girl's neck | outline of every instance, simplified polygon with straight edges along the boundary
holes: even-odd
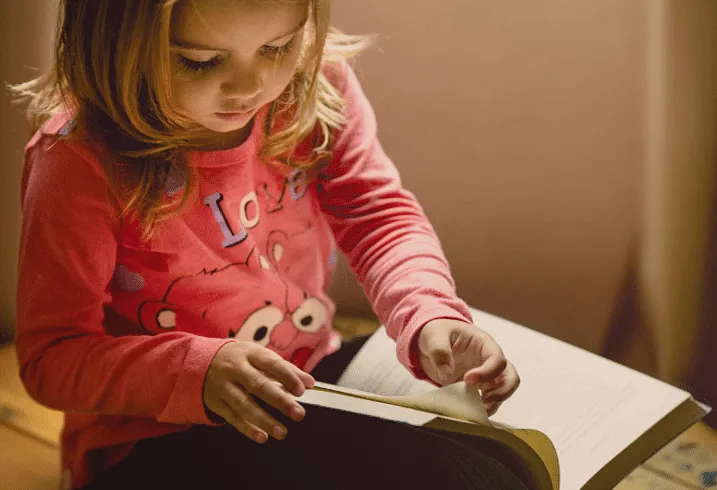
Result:
[[[206,144],[197,149],[201,151],[216,151],[233,149],[242,145],[248,139],[252,132],[255,122],[256,117],[254,117],[246,126],[238,130],[226,133],[212,133],[207,139]]]

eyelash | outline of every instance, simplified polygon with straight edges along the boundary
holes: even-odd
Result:
[[[263,50],[262,54],[268,58],[273,59],[277,59],[282,57],[286,55],[291,52],[296,42],[296,37],[293,37],[289,42],[282,46],[277,47],[275,46],[265,46],[261,49]]]
[[[211,59],[212,60],[198,62],[187,58],[181,55],[178,55],[178,60],[181,65],[185,68],[198,73],[205,72],[217,67],[221,62],[221,58],[217,56]]]
[[[195,61],[187,58],[181,55],[178,55],[178,61],[186,69],[199,73],[207,72],[219,66],[222,61],[222,57],[218,56],[206,61]],[[289,42],[284,45],[279,47],[271,46],[266,46],[262,47],[262,55],[271,60],[277,60],[291,52],[296,42],[296,38],[292,38]]]

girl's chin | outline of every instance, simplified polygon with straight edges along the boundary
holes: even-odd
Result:
[[[208,131],[205,142],[207,148],[216,150],[233,148],[241,144],[248,139],[253,127],[251,118],[246,124],[236,124],[232,127],[205,124],[204,126]]]
[[[210,123],[204,124],[204,127],[214,132],[219,133],[230,133],[234,132],[239,131],[247,127],[251,122],[251,116],[245,120],[237,121],[213,121]]]

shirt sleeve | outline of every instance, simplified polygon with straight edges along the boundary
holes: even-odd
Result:
[[[336,136],[332,161],[324,171],[319,191],[323,211],[327,215],[338,245],[347,258],[381,322],[385,325],[389,336],[396,341],[398,360],[420,378],[425,378],[413,347],[416,334],[429,321],[441,318],[472,322],[468,306],[457,297],[449,266],[435,232],[413,194],[403,188],[396,167],[384,152],[377,137],[376,117],[353,71],[346,65],[343,90],[347,123]]]
[[[23,216],[18,280],[17,323],[16,341],[22,380],[31,396],[46,406],[68,412],[87,412],[111,415],[151,416],[161,422],[178,424],[211,423],[203,404],[203,385],[207,369],[216,352],[230,340],[205,338],[185,333],[168,333],[155,336],[110,336],[104,329],[104,309],[112,300],[107,288],[114,272],[119,232],[118,210],[112,203],[102,168],[77,146],[52,137],[43,137],[27,149],[22,191]]]

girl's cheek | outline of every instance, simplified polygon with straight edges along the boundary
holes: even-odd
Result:
[[[204,98],[213,90],[216,85],[209,80],[179,79],[174,84],[173,90],[176,99],[185,102],[190,102],[193,100]]]
[[[180,86],[175,87],[173,94],[172,103],[176,108],[187,112],[191,115],[196,116],[197,109],[203,105],[202,104],[203,95],[193,87],[189,85]]]
[[[276,85],[282,85],[284,86],[288,84],[296,72],[297,68],[298,68],[297,59],[290,59],[280,64],[277,70],[274,75],[276,81]]]

